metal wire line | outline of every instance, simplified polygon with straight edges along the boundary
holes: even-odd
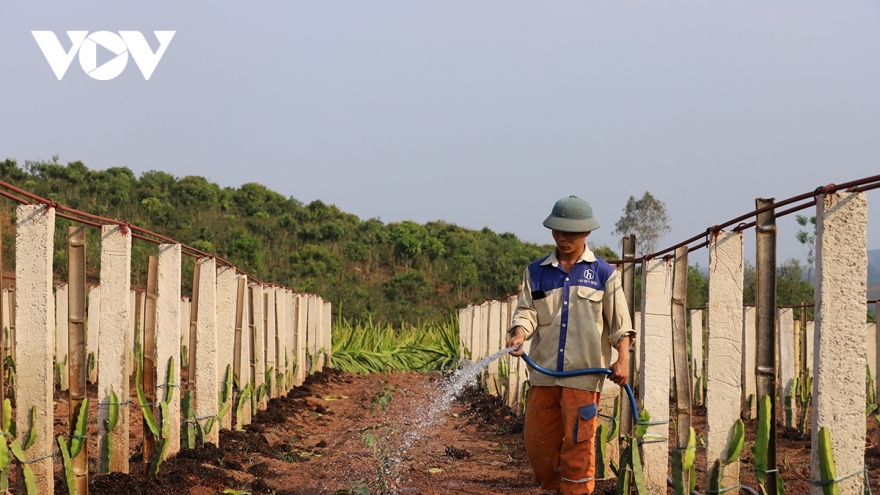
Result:
[[[0,195],[25,205],[42,204],[54,208],[58,217],[94,227],[99,228],[107,224],[118,225],[133,236],[131,237],[159,245],[164,242],[180,245],[185,255],[195,258],[212,258],[220,263],[236,270],[250,279],[260,284],[265,283],[243,270],[242,270],[226,259],[200,250],[171,238],[122,221],[86,212],[62,205],[50,199],[42,197],[13,185],[0,179]],[[273,284],[285,288],[289,287]]]
[[[618,265],[629,263],[640,263],[663,255],[667,258],[671,258],[674,251],[681,247],[687,246],[701,239],[706,240],[688,248],[689,252],[708,246],[711,242],[706,238],[717,233],[726,228],[735,225],[734,231],[739,232],[755,226],[755,220],[744,224],[743,221],[755,217],[759,214],[804,201],[804,203],[798,204],[776,214],[777,218],[808,208],[817,204],[817,197],[822,194],[829,194],[841,190],[845,190],[849,192],[863,192],[880,188],[880,174],[840,184],[830,184],[818,187],[812,191],[795,196],[752,211],[720,224],[708,228],[702,233],[696,235],[671,247],[633,259],[619,260],[611,260],[607,263]]]

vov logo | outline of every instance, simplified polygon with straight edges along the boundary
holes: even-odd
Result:
[[[81,67],[92,78],[98,80],[111,80],[121,74],[126,67],[130,54],[146,80],[149,80],[176,31],[153,31],[159,42],[159,48],[154,53],[142,33],[137,31],[119,31],[118,35],[108,31],[98,31],[90,34],[86,31],[66,31],[72,45],[69,51],[65,51],[56,35],[51,31],[31,31],[58,80],[63,78],[77,53]],[[97,65],[97,54],[99,45],[116,56],[100,66]]]

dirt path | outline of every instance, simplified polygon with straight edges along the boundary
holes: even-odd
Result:
[[[228,489],[251,494],[306,495],[319,494],[360,495],[389,493],[400,494],[501,494],[536,495],[542,492],[535,484],[522,446],[522,421],[496,399],[472,387],[445,408],[436,406],[445,378],[408,373],[391,373],[363,376],[328,370],[313,376],[286,397],[271,400],[268,410],[261,412],[243,432],[221,431],[221,449],[211,444],[192,450],[185,450],[164,464],[160,478],[149,479],[137,474],[114,474],[91,477],[91,495],[184,494],[202,495],[222,493]],[[777,441],[779,467],[789,493],[806,493],[809,489],[810,436],[782,429]],[[872,490],[880,474],[880,430],[870,417],[865,459],[871,474]],[[754,420],[747,422],[747,445],[741,458],[743,483],[756,489],[749,445],[754,441]],[[139,412],[132,411],[132,471],[141,466]],[[700,438],[705,438],[705,410],[696,409],[693,424]],[[614,494],[614,479],[597,482],[596,495]],[[705,466],[705,445],[697,446],[697,466]],[[56,492],[67,493],[56,465]],[[704,493],[704,473],[699,473],[697,491]],[[58,412],[66,412],[66,399],[59,397]],[[91,466],[94,470],[95,449],[91,446]],[[65,421],[60,419],[55,429],[63,429]]]
[[[439,394],[441,378],[408,373],[361,376],[328,370],[311,378],[287,397],[272,400],[269,407],[243,432],[222,431],[220,450],[212,445],[181,453],[163,465],[162,476],[152,481],[137,475],[112,474],[92,477],[91,494],[215,494],[231,488],[249,493],[318,494],[416,493],[421,494],[539,494],[523,452],[520,421],[494,399],[471,389],[444,411],[428,411]]]

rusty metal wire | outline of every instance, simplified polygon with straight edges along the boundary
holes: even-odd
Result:
[[[0,180],[0,195],[25,205],[42,204],[54,208],[58,217],[100,229],[105,225],[118,225],[126,232],[130,233],[133,238],[159,245],[163,243],[177,244],[181,246],[183,254],[198,259],[207,257],[215,259],[219,263],[234,269],[239,273],[260,284],[265,283],[238,267],[229,261],[214,254],[205,252],[171,238],[131,224],[118,220],[93,214],[62,205],[50,199],[41,197],[4,181]],[[274,284],[285,288],[285,286]]]
[[[818,187],[811,191],[776,202],[769,206],[752,211],[720,224],[710,227],[703,232],[668,248],[652,253],[646,254],[639,258],[623,260],[609,260],[608,263],[615,265],[620,265],[628,263],[638,263],[666,255],[683,246],[689,246],[688,252],[709,246],[711,235],[721,231],[728,227],[735,225],[734,231],[740,232],[755,226],[755,221],[744,223],[744,221],[751,219],[762,213],[791,205],[795,205],[776,213],[777,218],[815,206],[819,195],[832,193],[842,190],[849,192],[862,192],[880,188],[880,174],[840,184],[830,184]],[[690,246],[693,242],[703,240],[696,245]]]

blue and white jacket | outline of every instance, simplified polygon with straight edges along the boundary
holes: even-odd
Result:
[[[567,274],[557,260],[555,252],[530,264],[524,273],[523,284],[509,331],[520,325],[525,331],[527,341],[524,347],[531,358],[539,365],[552,370],[563,371],[597,367],[607,368],[611,364],[612,350],[624,336],[635,337],[618,271],[587,248]],[[555,378],[533,371],[529,376],[531,386],[562,386],[590,391],[601,392],[604,375],[592,375],[564,378]]]

